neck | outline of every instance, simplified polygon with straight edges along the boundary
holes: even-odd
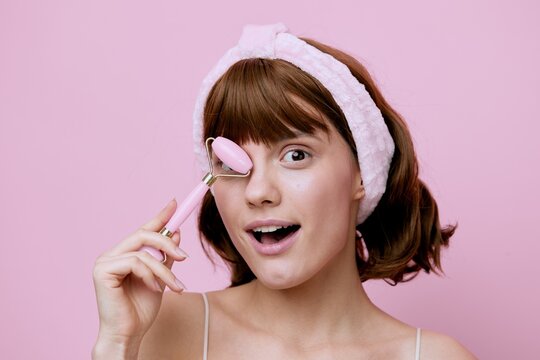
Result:
[[[354,238],[351,243],[323,269],[308,281],[292,288],[276,290],[265,287],[260,281],[256,280],[247,285],[250,292],[250,304],[257,304],[255,308],[245,307],[250,317],[258,323],[265,324],[265,328],[272,334],[278,334],[294,344],[310,344],[339,339],[343,340],[366,333],[378,310],[368,297],[364,290],[357,270],[355,258],[355,246]]]

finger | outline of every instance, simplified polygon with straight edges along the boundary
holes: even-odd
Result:
[[[141,227],[143,229],[153,231],[159,231],[165,226],[172,216],[176,210],[177,204],[175,199],[173,199],[153,218]]]
[[[121,254],[133,251],[138,251],[143,245],[147,245],[153,247],[158,250],[160,250],[178,261],[181,261],[188,257],[188,254],[177,246],[172,239],[162,234],[147,230],[139,229],[133,233],[104,255],[108,257],[113,256],[117,256]]]
[[[141,261],[151,270],[159,284],[163,287],[163,284],[165,284],[172,290],[177,292],[185,290],[185,285],[177,278],[171,270],[148,253],[144,252],[132,252],[130,253],[126,253],[114,258],[116,260],[120,260],[129,259],[132,261]]]
[[[178,229],[173,235],[171,238],[171,239],[176,246],[179,246],[180,242],[180,229]]]
[[[150,290],[162,292],[162,288],[151,269],[142,261],[134,257],[113,258],[95,265],[94,273],[94,281],[96,284],[102,281],[98,279],[105,279],[104,282],[114,289],[122,286],[124,280],[128,275],[132,274],[142,280],[142,281]]]
[[[172,237],[171,240],[177,247],[180,242],[180,234],[177,232],[175,232]],[[167,268],[171,269],[174,263],[175,259],[172,258],[167,256],[167,260],[164,263],[164,264]],[[181,261],[183,261],[182,259]]]

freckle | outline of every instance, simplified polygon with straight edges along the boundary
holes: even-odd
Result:
[[[301,182],[296,182],[294,186],[295,190],[300,191],[305,191],[306,189],[306,184]]]

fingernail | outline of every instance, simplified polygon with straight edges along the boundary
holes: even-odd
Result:
[[[176,247],[175,250],[177,254],[185,258],[189,258],[189,255],[184,251],[178,247]]]
[[[174,198],[171,200],[170,200],[164,208],[165,210],[170,204],[171,206],[172,202],[176,199]]]
[[[180,280],[176,278],[175,281],[176,285],[181,289],[179,290],[185,290],[186,288],[186,287]]]

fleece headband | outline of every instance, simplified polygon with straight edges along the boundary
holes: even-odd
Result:
[[[205,146],[205,141],[202,137],[203,129],[203,112],[210,90],[220,77],[235,63],[242,59],[255,58],[282,59],[295,65],[321,82],[329,91],[344,113],[356,144],[358,158],[365,194],[360,203],[356,223],[360,224],[372,213],[385,191],[388,174],[395,146],[380,110],[364,87],[351,73],[348,67],[330,55],[321,51],[289,33],[285,25],[281,23],[267,25],[246,25],[237,45],[227,51],[217,64],[203,80],[196,103],[193,117],[194,123],[194,149],[198,163],[206,174],[209,170]]]

